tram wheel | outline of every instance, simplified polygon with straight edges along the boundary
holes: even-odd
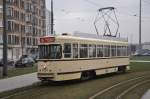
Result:
[[[123,73],[127,72],[126,71],[126,66],[119,66],[118,68],[118,72]]]
[[[91,71],[83,71],[81,75],[81,80],[87,80],[95,77],[96,76],[96,72],[93,70]]]

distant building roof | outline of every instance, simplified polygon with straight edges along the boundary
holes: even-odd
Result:
[[[145,42],[141,45],[150,45],[150,42]]]

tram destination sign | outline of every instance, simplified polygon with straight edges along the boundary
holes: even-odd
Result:
[[[55,37],[42,37],[44,38],[40,38],[40,43],[48,43],[55,42]]]

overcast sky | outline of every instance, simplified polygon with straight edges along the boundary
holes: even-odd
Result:
[[[54,14],[55,30],[57,34],[64,33],[73,33],[74,31],[78,31],[87,33],[91,33],[96,34],[96,32],[93,23],[97,13],[97,10],[100,8],[112,6],[116,8],[117,8],[116,12],[120,25],[119,32],[120,32],[122,37],[128,37],[130,42],[134,43],[138,43],[138,30],[139,24],[138,26],[139,21],[138,17],[139,11],[139,0],[54,0]],[[148,0],[143,0],[142,3],[142,17],[143,15],[142,22],[142,42],[150,42],[150,1]],[[46,4],[48,9],[50,9],[50,0],[46,0]],[[103,35],[103,33],[100,34]]]

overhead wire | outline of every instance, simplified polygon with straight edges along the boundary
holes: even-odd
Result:
[[[93,5],[94,6],[99,7],[102,6],[92,1],[88,0],[83,0],[85,1]]]
[[[150,2],[146,0],[143,0],[144,3],[149,4],[150,4]]]
[[[102,8],[102,5],[101,5],[90,0],[83,0],[91,4],[96,7],[100,7],[101,6]],[[118,12],[118,10],[116,9],[119,14],[121,15],[133,17],[140,17],[136,14],[132,14],[134,15],[123,13]],[[141,17],[145,19],[150,19],[150,15],[149,17]],[[150,4],[150,2],[146,1],[143,2],[148,3]]]
[[[138,14],[131,14],[127,13],[129,14],[125,13],[122,13],[117,10],[119,9],[116,9],[116,12],[120,14],[119,15],[127,16],[132,17],[137,17],[138,18],[139,17]],[[99,7],[97,8],[103,7],[103,6],[97,3],[90,0],[82,0],[86,2],[87,2],[92,5],[96,7],[96,8]],[[64,9],[56,8],[63,13],[67,14],[67,15],[73,12],[69,11],[68,11]],[[149,20],[150,18],[150,16],[143,16],[142,19],[144,19]],[[82,21],[83,23],[83,19],[85,22],[84,18],[77,17],[76,19]],[[150,4],[150,2],[149,2],[145,0],[143,0],[145,3]]]

